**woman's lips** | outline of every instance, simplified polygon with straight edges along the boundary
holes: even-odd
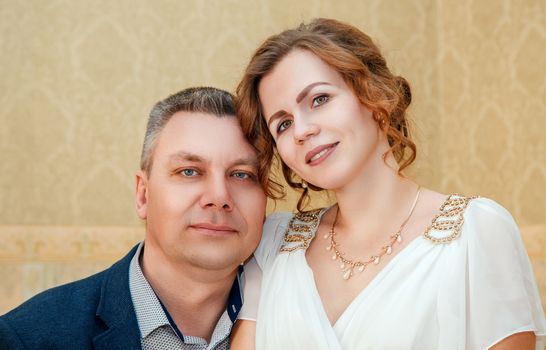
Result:
[[[315,147],[313,150],[309,151],[306,155],[305,160],[307,164],[312,166],[320,164],[323,161],[334,151],[339,142],[328,144]]]

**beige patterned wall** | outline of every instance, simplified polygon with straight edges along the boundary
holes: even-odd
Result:
[[[546,49],[545,3],[541,0],[469,0],[267,1],[203,0],[185,1],[16,1],[0,0],[0,233],[0,313],[45,288],[82,276],[110,264],[142,236],[142,227],[133,210],[134,172],[137,166],[147,113],[155,102],[169,94],[191,85],[211,85],[232,90],[251,52],[266,36],[316,16],[332,17],[354,24],[376,38],[394,71],[405,76],[413,85],[415,102],[411,110],[420,155],[411,173],[422,183],[440,191],[486,195],[508,207],[522,228],[544,299],[546,292]],[[287,203],[278,203],[277,209],[293,209],[292,195]]]

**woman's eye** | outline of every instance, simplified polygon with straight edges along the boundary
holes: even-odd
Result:
[[[312,107],[317,107],[327,102],[329,98],[327,95],[322,95],[315,97],[312,101]]]
[[[181,174],[186,177],[193,177],[198,175],[197,171],[194,169],[184,169],[180,171],[180,175]]]
[[[287,119],[278,124],[277,131],[279,133],[280,133],[286,130],[287,128],[291,126],[293,120]]]

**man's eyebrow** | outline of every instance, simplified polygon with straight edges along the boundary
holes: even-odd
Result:
[[[233,166],[241,165],[245,165],[250,166],[256,169],[256,171],[259,167],[259,162],[257,157],[253,156],[248,156],[250,157],[240,158],[239,158],[235,160],[232,162]]]
[[[296,99],[296,103],[300,103],[308,94],[310,90],[319,85],[332,85],[326,82],[316,82],[308,85],[297,95]],[[285,110],[280,110],[271,115],[267,123],[269,129],[270,128],[270,124],[276,119],[281,117],[287,114]]]
[[[197,163],[207,163],[206,159],[198,155],[188,152],[184,151],[180,151],[171,155],[168,159],[172,162],[181,161],[187,161]],[[250,156],[248,157],[244,157],[238,158],[230,162],[232,165],[230,166],[245,165],[250,166],[257,169],[259,168],[259,162],[256,156]]]
[[[199,162],[203,163],[206,162],[205,159],[198,155],[194,154],[190,152],[183,151],[179,151],[171,155],[169,158],[170,161],[182,161]]]

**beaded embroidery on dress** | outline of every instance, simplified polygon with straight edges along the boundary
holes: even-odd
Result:
[[[317,209],[311,211],[300,213],[296,213],[292,218],[289,223],[283,239],[283,243],[280,249],[280,252],[291,252],[300,249],[307,249],[314,236],[314,234],[319,223],[320,214],[323,209]]]
[[[464,196],[456,194],[452,194],[446,200],[439,209],[439,213],[435,215],[432,221],[423,234],[424,237],[433,243],[438,244],[446,244],[458,238],[464,221],[464,213],[471,200],[480,196]],[[314,236],[316,229],[320,222],[321,212],[327,209],[323,208],[306,212],[296,213],[289,222],[288,227],[283,238],[283,243],[280,249],[280,253],[291,252],[300,249],[307,249]]]
[[[443,244],[448,243],[458,238],[464,221],[464,214],[465,210],[472,199],[479,198],[478,196],[473,196],[467,197],[456,194],[452,194],[448,198],[442,205],[439,210],[440,212],[434,216],[432,223],[424,232],[423,236],[430,241],[436,244]]]

